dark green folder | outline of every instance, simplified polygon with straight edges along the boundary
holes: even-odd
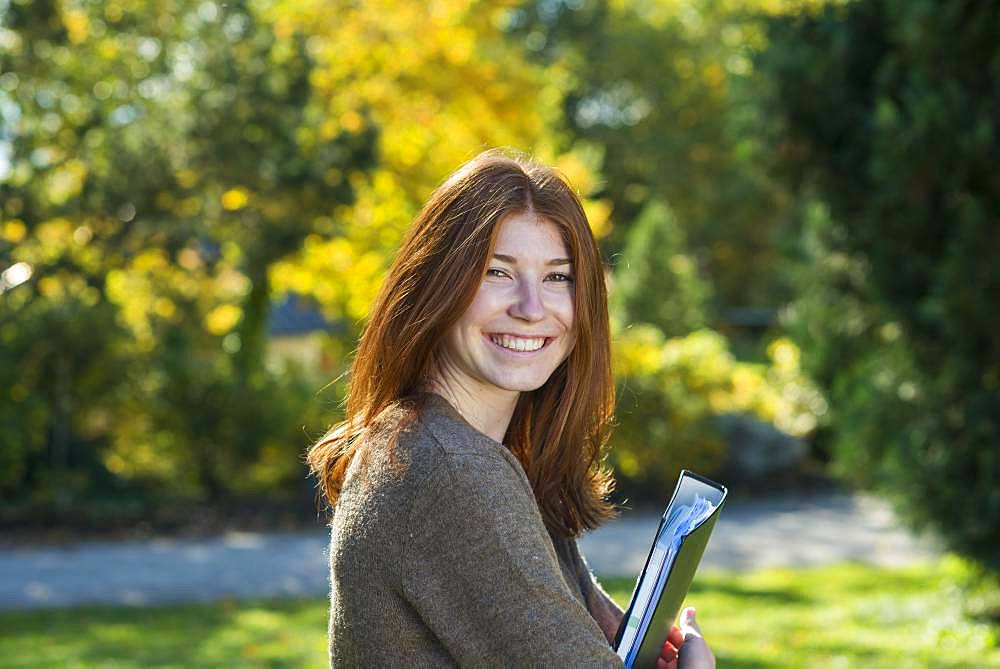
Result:
[[[727,489],[722,485],[687,470],[682,470],[673,494],[661,519],[644,566],[638,578],[613,646],[618,651],[627,627],[637,613],[641,621],[639,635],[631,646],[639,648],[624,656],[626,666],[651,668],[655,666],[670,627],[675,621],[685,598],[727,495]],[[654,574],[650,563],[667,519],[681,505],[692,505],[697,494],[705,498],[716,507],[709,516],[684,536],[672,562],[666,563]],[[648,606],[644,612],[635,610],[640,587],[646,578],[651,579],[652,588]]]

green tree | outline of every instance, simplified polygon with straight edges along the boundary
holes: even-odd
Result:
[[[275,283],[315,297],[332,318],[341,318],[357,333],[406,228],[433,189],[456,167],[489,146],[510,146],[530,152],[564,172],[580,192],[591,224],[600,236],[606,227],[607,203],[592,196],[599,187],[596,157],[564,135],[559,105],[569,75],[563,66],[532,63],[526,58],[524,46],[508,37],[501,28],[511,6],[507,0],[470,3],[466,0],[440,0],[429,13],[422,3],[392,0],[302,2],[298,0],[280,0],[270,5],[267,13],[281,30],[303,32],[319,63],[313,81],[326,100],[326,116],[315,132],[362,124],[356,110],[364,107],[380,130],[379,159],[370,179],[356,183],[357,201],[338,214],[352,223],[342,238],[309,240],[301,253],[277,265],[272,273]]]
[[[771,271],[781,260],[782,240],[789,230],[787,189],[761,169],[770,150],[763,133],[771,121],[758,104],[763,82],[753,67],[753,54],[765,46],[760,17],[766,7],[782,9],[782,4],[747,0],[731,2],[708,0],[660,2],[589,0],[559,3],[530,0],[510,15],[507,29],[543,62],[559,62],[572,74],[562,104],[565,123],[573,140],[592,145],[600,156],[603,188],[599,194],[611,202],[614,226],[605,244],[611,255],[622,252],[629,229],[647,204],[658,199],[669,205],[688,240],[690,253],[713,290],[711,317],[726,316],[727,307],[773,308],[785,302],[792,292],[780,273]]]
[[[995,306],[1000,302],[1000,265],[996,261],[1000,191],[994,162],[1000,148],[996,110],[1000,104],[1000,52],[997,41],[1000,10],[994,3],[880,0],[825,7],[822,11],[771,21],[770,46],[760,62],[774,82],[774,111],[784,122],[788,137],[780,144],[782,164],[791,185],[822,200],[811,212],[804,257],[817,263],[802,275],[803,292],[792,312],[793,327],[804,348],[808,368],[830,393],[834,452],[841,470],[855,480],[878,486],[896,497],[901,514],[916,524],[934,528],[952,548],[994,569],[1000,569],[1000,451],[1000,338]]]
[[[612,293],[612,309],[622,323],[646,323],[654,325],[667,337],[682,336],[706,326],[705,309],[710,290],[699,275],[697,265],[688,254],[683,232],[669,208],[661,202],[651,201],[629,229],[622,258],[617,262]]]
[[[18,457],[7,450],[5,458],[19,461],[5,484],[23,492],[53,471],[73,473],[74,460],[59,456],[67,444],[85,444],[80,459],[102,464],[105,475],[173,483],[192,480],[191,494],[223,495],[279,442],[295,465],[308,436],[301,434],[302,416],[274,413],[292,384],[263,368],[262,346],[271,297],[270,267],[299,250],[307,237],[341,235],[346,223],[330,213],[353,200],[353,185],[374,162],[376,133],[372,123],[323,135],[312,132],[324,115],[323,100],[313,92],[314,60],[302,32],[279,33],[249,2],[111,3],[83,1],[6,4],[0,16],[0,99],[11,166],[0,180],[3,221],[0,266],[24,263],[33,269],[32,279],[2,296],[0,373],[17,381],[3,390],[10,393],[11,433],[32,433]],[[33,337],[50,325],[61,330]],[[213,388],[208,399],[198,388]]]

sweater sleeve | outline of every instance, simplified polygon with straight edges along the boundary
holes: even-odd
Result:
[[[572,567],[574,571],[589,612],[598,624],[609,642],[613,642],[625,612],[615,603],[602,587],[593,574],[580,551],[576,539],[571,538],[560,539],[556,539],[558,548]]]
[[[404,595],[427,626],[460,665],[623,667],[595,620],[574,597],[564,579],[533,495],[528,494],[508,463],[501,458],[450,453],[423,484],[410,513],[402,567]]]

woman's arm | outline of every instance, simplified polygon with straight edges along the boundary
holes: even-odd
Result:
[[[619,667],[623,664],[607,644],[604,631],[584,610],[566,584],[534,499],[502,459],[451,454],[422,488],[430,493],[412,508],[402,558],[404,594],[418,616],[460,665],[473,665]]]
[[[597,580],[591,574],[590,578],[593,588],[590,594],[584,593],[587,600],[588,610],[598,623],[610,644],[614,641],[623,618],[624,612],[610,597],[603,589]]]
[[[576,575],[578,583],[585,600],[588,611],[598,624],[610,644],[613,642],[625,613],[602,587],[591,571],[580,551],[576,540],[572,538],[559,539],[553,538],[557,546],[557,550],[569,563]]]

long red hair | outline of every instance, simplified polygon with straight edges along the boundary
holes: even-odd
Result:
[[[559,228],[574,265],[575,344],[568,357],[538,390],[521,393],[504,441],[523,466],[547,526],[568,537],[593,528],[614,514],[607,497],[614,483],[603,459],[614,403],[607,300],[602,259],[579,199],[564,179],[552,169],[513,152],[491,148],[460,167],[436,189],[413,222],[374,303],[351,368],[344,419],[308,450],[307,461],[329,505],[335,507],[347,469],[358,450],[362,435],[388,406],[419,390],[435,364],[435,356],[446,333],[472,303],[493,252],[499,224],[510,214],[532,212]]]

